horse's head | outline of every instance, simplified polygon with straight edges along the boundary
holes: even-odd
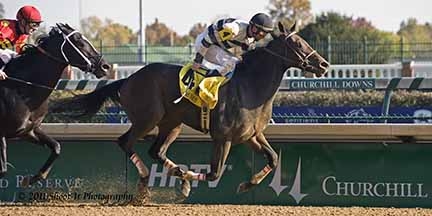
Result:
[[[106,62],[102,56],[86,38],[79,32],[66,24],[57,24],[57,26],[52,28],[47,37],[42,39],[39,45],[41,51],[56,60],[66,64],[69,64],[80,69],[85,72],[89,72],[93,74],[98,78],[105,76],[110,68],[110,65]]]
[[[316,76],[319,77],[325,74],[329,67],[329,63],[318,53],[300,36],[296,33],[295,28],[295,23],[289,31],[285,30],[285,28],[279,21],[278,26],[280,34],[272,33],[274,40],[267,45],[268,50],[285,61],[289,67],[296,67],[309,72],[315,73]]]

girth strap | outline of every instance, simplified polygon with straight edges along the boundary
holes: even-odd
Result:
[[[204,133],[207,134],[209,132],[210,118],[210,110],[207,106],[203,106],[201,109],[201,127]]]

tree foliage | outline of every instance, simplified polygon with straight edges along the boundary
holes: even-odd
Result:
[[[128,44],[136,44],[137,40],[137,34],[133,32],[130,28],[122,24],[116,23],[109,19],[107,19],[104,21],[95,16],[91,16],[81,20],[81,30],[84,35],[94,44],[99,44],[101,43],[105,46],[116,46]]]
[[[286,26],[290,26],[296,22],[297,22],[297,27],[301,29],[302,28],[313,21],[313,16],[311,12],[311,4],[309,0],[270,0],[268,8],[270,16],[275,20],[282,22]]]
[[[403,21],[400,26],[400,30],[396,33],[403,38],[404,44],[403,49],[408,53],[404,56],[408,58],[421,61],[429,61],[432,57],[432,52],[431,54],[432,47],[432,43],[429,41],[432,41],[432,27],[430,23],[427,23],[423,25],[418,23],[415,18],[410,18],[406,21],[407,22]]]
[[[399,38],[394,34],[390,32],[381,31],[377,29],[368,21],[364,18],[359,18],[355,19],[351,17],[334,12],[326,12],[317,16],[315,22],[310,24],[303,29],[300,34],[313,45],[318,44],[323,45],[320,47],[316,47],[320,53],[324,54],[327,59],[331,59],[331,63],[336,64],[346,64],[371,63],[385,63],[393,59],[399,49],[398,45]]]
[[[199,23],[198,23],[194,25],[193,26],[190,30],[189,32],[189,36],[192,38],[195,38],[200,34],[208,27],[207,24]]]
[[[422,42],[431,41],[432,39],[432,27],[430,23],[427,23],[423,25],[419,24],[415,18],[410,18],[406,21],[403,21],[400,26],[400,30],[396,33],[401,36],[402,36],[408,41]]]
[[[159,20],[155,18],[155,21],[151,24],[146,27],[146,43],[149,45],[176,46],[183,46],[189,43],[190,39],[188,36],[180,36],[174,31],[167,27],[167,25],[163,23],[159,22]]]

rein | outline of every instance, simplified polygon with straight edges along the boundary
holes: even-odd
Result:
[[[43,85],[37,84],[30,82],[20,79],[12,77],[7,77],[7,79],[21,83],[36,87],[45,89],[53,91],[51,90],[58,90],[54,88],[53,88]],[[69,91],[71,91],[70,89]]]
[[[74,34],[79,32],[75,30],[70,33],[66,35],[63,31],[60,31],[63,36],[63,43],[62,43],[60,48],[63,59],[55,56],[51,54],[40,46],[36,46],[37,50],[46,56],[59,63],[78,67],[80,66],[84,66],[91,70],[93,65],[89,59],[89,58],[84,55],[74,44],[70,39],[70,37]],[[66,55],[63,50],[63,48],[66,43],[67,41],[73,48],[83,59],[87,64],[85,65],[76,65],[71,63]],[[58,89],[53,88],[43,85],[34,83],[20,79],[12,77],[7,77],[7,79],[17,82],[36,87],[49,90],[51,91],[58,90]],[[84,39],[90,44],[95,51],[97,51],[96,50],[86,38],[82,38]],[[103,56],[99,56],[99,63]],[[68,91],[74,91],[72,90],[65,90]]]
[[[17,78],[12,77],[8,76],[7,79],[20,83],[36,87],[53,91],[58,89],[53,88],[43,85],[34,83]],[[39,51],[48,57],[60,63],[68,64],[68,63],[59,58],[56,57],[52,55],[45,50],[39,46],[36,46],[36,47],[38,50]],[[69,90],[67,91],[72,91],[70,90]]]
[[[287,42],[288,47],[297,55],[300,60],[300,68],[304,70],[308,63],[308,59],[315,53],[316,53],[316,50],[313,49],[311,52],[304,57],[294,48],[289,44]],[[297,64],[299,62],[288,58],[275,52],[271,50],[266,47],[262,48],[267,52],[289,63]],[[296,31],[292,32],[284,38],[286,40],[298,32],[294,32]]]
[[[60,63],[61,63],[69,65],[69,62],[68,62],[63,59],[57,58],[59,57],[53,56],[53,55],[49,53],[45,50],[39,46],[35,47],[42,53],[48,57]]]

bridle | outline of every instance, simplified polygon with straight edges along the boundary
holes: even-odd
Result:
[[[88,42],[88,43],[97,54],[97,55],[92,56],[88,57],[83,54],[81,50],[77,48],[75,44],[70,40],[70,37],[79,32],[76,30],[73,31],[68,34],[66,34],[61,30],[59,30],[63,37],[63,41],[60,47],[61,55],[62,53],[62,58],[57,57],[53,55],[38,45],[37,48],[39,51],[52,59],[58,62],[80,68],[86,68],[85,71],[90,72],[94,72],[92,71],[96,70],[96,65],[98,65],[101,61],[103,56],[102,55],[97,52],[97,51],[93,45],[82,35],[82,39],[83,39]],[[66,54],[64,51],[64,46],[67,42],[81,57],[86,63],[87,64],[77,64],[73,63],[68,59],[70,59]],[[91,59],[94,59],[94,65],[91,61]]]
[[[60,28],[58,32],[62,34],[64,40],[60,47],[62,58],[53,55],[46,50],[41,47],[40,44],[36,47],[38,51],[50,58],[60,63],[69,65],[80,68],[85,67],[87,72],[92,72],[96,70],[96,66],[101,62],[103,56],[100,53],[94,56],[88,57],[83,54],[81,50],[78,49],[75,45],[69,38],[74,34],[79,32],[75,30],[68,34],[65,34]],[[64,45],[68,42],[74,49],[82,57],[86,64],[75,64],[69,61],[69,59],[64,51]],[[8,76],[7,80],[8,79],[25,84],[49,90],[57,90],[51,87],[30,82],[20,79]],[[98,53],[92,44],[82,35],[82,39],[86,40],[95,52]],[[96,64],[92,64],[91,59],[95,59]]]
[[[263,49],[267,52],[275,56],[280,58],[285,61],[289,63],[298,64],[301,69],[303,70],[307,69],[306,68],[309,64],[309,58],[317,51],[311,48],[312,50],[310,53],[305,56],[301,55],[303,54],[301,53],[289,43],[286,40],[288,39],[297,33],[297,32],[294,31],[292,32],[286,36],[284,40],[287,46],[295,53],[299,60],[300,61],[296,61],[292,59],[290,59],[286,57],[287,51],[287,49],[285,49],[285,56],[283,56],[265,47]]]

